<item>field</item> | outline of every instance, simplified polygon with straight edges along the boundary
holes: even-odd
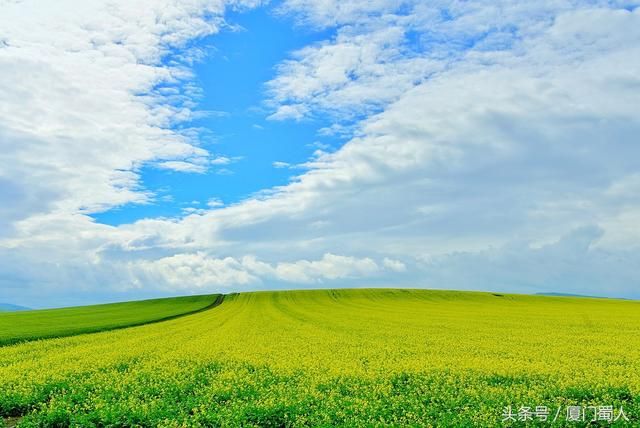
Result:
[[[218,295],[196,296],[158,299],[57,309],[17,312],[6,312],[0,313],[0,345],[4,345],[29,340],[67,336],[101,331],[149,323],[167,319],[201,310],[214,304]]]
[[[605,425],[638,425],[640,413],[640,302],[597,299],[422,290],[375,290],[366,289],[244,293],[226,296],[221,306],[164,322],[118,330],[0,347],[0,414],[25,427],[56,426],[274,426],[436,426],[440,427],[525,426],[524,422],[502,423],[504,406],[547,406],[550,414],[547,423],[535,419],[526,426],[585,426],[565,419],[566,405],[622,407],[631,422],[601,423]],[[557,422],[550,423],[560,405],[563,412]]]

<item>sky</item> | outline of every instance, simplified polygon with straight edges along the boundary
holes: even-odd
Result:
[[[640,299],[640,38],[640,1],[608,0],[481,1],[323,0],[60,1],[54,3],[0,0],[0,302],[39,308],[177,295],[273,289],[348,287],[399,287],[484,290],[521,293],[559,292]]]

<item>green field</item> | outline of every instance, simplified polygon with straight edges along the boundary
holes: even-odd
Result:
[[[636,426],[640,425],[640,303],[635,301],[443,291],[362,289],[248,293],[226,296],[223,303],[215,308],[164,322],[112,331],[0,347],[0,414],[25,427],[60,426],[164,427],[197,426],[342,426],[346,427],[393,426],[479,427],[510,426],[585,426],[568,420],[502,423],[504,406],[547,406],[552,420],[556,410],[570,405],[622,407],[631,422],[600,422],[602,426]]]
[[[85,333],[90,333],[143,324],[167,319],[201,310],[215,303],[219,295],[204,295],[170,298],[156,299],[118,303],[56,309],[9,312],[0,313],[0,345],[4,345],[29,340],[67,336]]]

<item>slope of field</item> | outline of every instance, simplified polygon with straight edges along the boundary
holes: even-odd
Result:
[[[540,422],[538,426],[581,426],[563,419],[566,405],[623,407],[626,415],[637,425],[640,414],[640,303],[631,301],[439,291],[389,290],[327,290],[313,291],[245,293],[228,296],[218,308],[164,322],[121,330],[0,347],[0,415],[23,416],[18,426],[351,426],[433,426],[446,427],[501,426],[504,406],[548,406],[551,421],[559,405],[563,412],[556,423]]]
[[[200,310],[214,304],[220,295],[204,295],[183,297],[156,299],[118,303],[45,310],[38,310],[0,313],[0,345],[4,345],[29,340],[67,336],[85,333],[89,333],[142,324],[171,318]]]

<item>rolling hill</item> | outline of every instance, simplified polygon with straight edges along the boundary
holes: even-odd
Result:
[[[577,426],[565,419],[568,406],[612,406],[614,416],[621,417],[620,407],[634,424],[640,414],[640,301],[424,290],[360,289],[241,293],[227,296],[219,307],[167,321],[125,329],[0,347],[0,415],[17,417],[23,426],[160,426],[164,427],[267,426],[407,426],[500,427],[507,408],[547,409],[549,423],[538,420],[543,410],[529,426],[549,424],[557,410],[560,419],[552,426]]]
[[[85,333],[89,333],[144,324],[168,319],[201,310],[219,302],[220,295],[204,295],[198,296],[178,297],[86,306],[55,309],[8,312],[0,313],[0,345],[4,345],[29,340],[67,336]]]

